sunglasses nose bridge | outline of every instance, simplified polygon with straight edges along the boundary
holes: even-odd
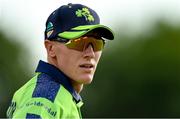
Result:
[[[92,42],[94,41],[86,41],[84,45],[83,51],[90,47],[92,47],[93,51],[95,51],[95,45],[94,47],[95,43]]]

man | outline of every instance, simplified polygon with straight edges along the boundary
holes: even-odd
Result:
[[[57,9],[51,14],[47,20],[46,24],[45,35],[45,39],[44,44],[47,51],[47,59],[48,63],[40,61],[36,70],[36,75],[28,82],[22,87],[14,94],[12,102],[7,112],[8,117],[12,118],[81,118],[80,106],[81,108],[82,104],[82,100],[79,94],[82,89],[84,84],[90,84],[92,80],[105,43],[105,39],[104,41],[103,38],[113,40],[114,38],[112,31],[107,27],[100,24],[100,20],[96,12],[90,8],[86,6],[79,4],[68,4],[61,7]]]

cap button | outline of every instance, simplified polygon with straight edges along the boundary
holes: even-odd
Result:
[[[72,8],[72,3],[68,3],[68,7],[71,8]]]

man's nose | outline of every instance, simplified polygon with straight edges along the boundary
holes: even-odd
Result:
[[[83,53],[84,57],[89,58],[94,58],[95,57],[95,53],[93,47],[93,45],[92,44],[88,44],[84,49]]]

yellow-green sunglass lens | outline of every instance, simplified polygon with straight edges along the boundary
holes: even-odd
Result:
[[[91,37],[82,37],[80,38],[71,40],[65,44],[68,48],[73,49],[80,51],[82,51],[88,46],[86,45],[92,44],[92,46],[94,50],[95,51],[99,51],[103,49],[104,47],[104,41],[102,39],[98,39]]]

